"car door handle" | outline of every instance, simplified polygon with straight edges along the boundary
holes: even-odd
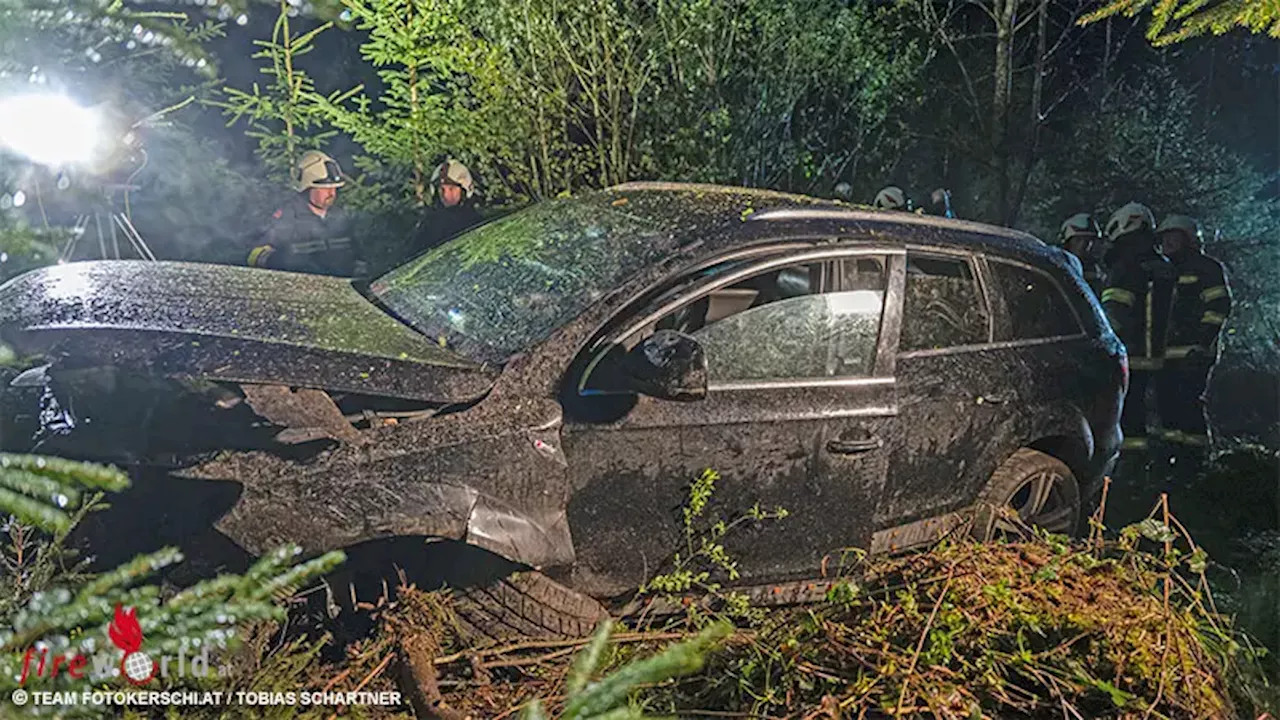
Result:
[[[1005,395],[991,394],[978,395],[977,404],[994,404],[996,405],[1008,402],[1009,397]]]
[[[883,447],[883,441],[878,437],[873,437],[868,439],[850,440],[833,439],[829,441],[826,446],[828,452],[835,454],[857,454],[872,451]]]

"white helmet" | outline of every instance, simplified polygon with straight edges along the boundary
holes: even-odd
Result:
[[[468,168],[461,162],[451,158],[435,168],[429,184],[436,189],[441,182],[446,181],[462,187],[466,198],[470,198],[474,194],[475,186],[473,178]]]
[[[1101,231],[1093,217],[1088,213],[1078,213],[1070,217],[1061,225],[1057,239],[1057,245],[1065,246],[1071,239],[1082,236],[1097,241],[1101,236]]]
[[[906,197],[903,190],[896,186],[889,186],[882,189],[876,196],[873,202],[873,206],[879,209],[892,210],[907,210],[907,204]]]
[[[1121,236],[1141,231],[1153,232],[1155,228],[1155,221],[1152,211],[1141,203],[1130,202],[1115,212],[1108,221],[1105,231],[1105,235],[1110,241],[1115,242]]]
[[[307,150],[299,159],[294,168],[292,177],[295,189],[300,192],[314,188],[341,187],[345,184],[338,163],[326,154],[317,150]]]
[[[1157,236],[1170,232],[1180,232],[1197,248],[1203,249],[1203,233],[1200,223],[1195,219],[1185,215],[1170,215],[1165,218],[1156,229]]]

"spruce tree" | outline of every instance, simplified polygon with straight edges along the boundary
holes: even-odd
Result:
[[[144,651],[151,657],[199,654],[206,647],[213,656],[233,645],[241,628],[258,621],[283,619],[286,611],[278,601],[341,563],[344,555],[336,551],[302,563],[297,546],[284,546],[264,556],[244,575],[222,575],[164,597],[160,587],[144,583],[147,577],[182,560],[182,554],[172,547],[144,555],[96,577],[83,573],[81,565],[63,566],[68,554],[63,544],[74,522],[99,502],[102,494],[128,488],[128,477],[114,468],[37,456],[0,454],[0,512],[11,516],[5,525],[11,538],[43,533],[38,550],[24,561],[6,557],[0,591],[0,697],[7,697],[22,684],[25,663],[28,676],[35,671],[27,653],[94,655],[111,649],[107,629],[118,608],[133,609],[145,639]],[[92,687],[126,687],[109,672],[101,677],[92,661],[85,670],[90,676],[76,681],[65,670],[54,677],[28,678],[26,687],[44,690],[83,690]],[[106,714],[108,708],[80,707],[77,712]],[[10,708],[39,715],[40,707]]]

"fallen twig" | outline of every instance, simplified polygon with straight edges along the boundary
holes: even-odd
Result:
[[[906,697],[908,687],[918,659],[938,611],[946,596],[953,577],[949,574],[924,626],[903,680],[902,686],[895,710],[895,716],[901,716],[902,704]]]
[[[590,638],[574,638],[561,640],[535,640],[488,648],[471,649],[436,658],[434,664],[439,665],[451,663],[465,658],[502,655],[528,649],[574,648],[584,646],[590,642]],[[662,641],[679,640],[688,637],[688,633],[676,632],[667,632],[663,633],[625,633],[611,636],[610,641],[614,643],[629,643],[651,641]]]

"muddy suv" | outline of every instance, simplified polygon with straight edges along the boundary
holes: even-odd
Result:
[[[177,477],[228,480],[244,488],[217,528],[253,553],[290,539],[313,553],[393,535],[459,539],[541,572],[526,572],[469,595],[478,625],[573,633],[589,630],[602,608],[592,598],[617,601],[659,569],[684,538],[678,510],[690,480],[711,467],[721,475],[712,503],[725,514],[758,505],[787,508],[787,518],[758,524],[727,540],[740,564],[739,584],[776,601],[779,587],[807,587],[831,552],[852,546],[883,553],[912,549],[965,524],[983,538],[1016,521],[1071,533],[1121,444],[1118,416],[1128,380],[1124,351],[1068,255],[1022,233],[974,223],[865,209],[798,196],[709,186],[635,183],[580,197],[544,202],[470,231],[369,284],[254,269],[173,263],[81,263],[31,272],[0,288],[0,338],[24,355],[44,359],[10,383],[33,399],[18,415],[43,422],[4,439],[37,438],[44,453],[174,467]]]

